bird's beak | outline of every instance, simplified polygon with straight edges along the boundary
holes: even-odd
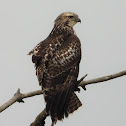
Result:
[[[76,21],[81,23],[81,19],[77,18],[77,20]]]

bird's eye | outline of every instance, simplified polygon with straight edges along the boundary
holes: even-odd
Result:
[[[70,17],[70,19],[74,17],[72,16],[68,16],[69,19]]]

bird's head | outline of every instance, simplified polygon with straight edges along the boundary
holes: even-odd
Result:
[[[61,14],[56,18],[55,23],[56,24],[60,24],[58,23],[65,25],[66,26],[73,27],[77,22],[81,22],[81,21],[77,14],[70,12],[66,12]]]

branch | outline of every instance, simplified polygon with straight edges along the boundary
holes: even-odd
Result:
[[[126,70],[115,74],[106,76],[93,79],[85,81],[82,80],[85,79],[87,75],[87,74],[78,81],[78,85],[79,84],[78,86],[81,86],[84,90],[86,90],[85,86],[91,84],[93,84],[106,81],[116,78],[126,75]],[[42,116],[46,114],[45,108],[37,117],[35,120],[30,126],[44,126],[45,122],[45,120],[48,115],[44,116]],[[37,118],[39,117],[44,117],[42,118]],[[33,124],[35,125],[32,125]]]
[[[17,102],[21,103],[20,102],[24,103],[23,99],[26,98],[38,95],[42,94],[42,90],[39,90],[27,93],[24,94],[20,93],[20,89],[17,90],[17,91],[11,99],[7,102],[1,106],[0,107],[0,113],[16,102]]]
[[[45,120],[48,115],[46,112],[46,109],[45,109],[36,117],[35,121],[29,126],[44,126],[45,122]]]
[[[20,89],[18,89],[18,90],[12,98],[7,102],[1,106],[0,107],[0,112],[1,112],[16,102],[23,102],[23,99],[26,98],[38,95],[41,95],[42,93],[42,91],[40,90],[35,91],[27,93],[24,94],[20,93]],[[91,84],[93,84],[106,81],[116,78],[126,75],[126,70],[122,71],[118,73],[115,74],[102,77],[89,80],[85,81],[82,80],[88,75],[86,75],[79,80],[78,82],[80,82],[79,85],[80,86],[84,89],[85,89],[85,86]]]
[[[94,84],[106,81],[120,77],[126,75],[126,70],[125,70],[123,71],[122,71],[118,73],[111,75],[101,77],[89,80],[85,81],[81,81],[79,84],[79,86],[82,86],[80,87],[85,88],[86,85]]]
[[[26,98],[38,95],[41,95],[42,93],[42,91],[40,90],[35,91],[27,93],[24,94],[20,93],[20,89],[18,89],[18,90],[12,98],[7,102],[1,106],[0,107],[0,112],[2,112],[3,111],[16,102],[24,102],[23,99]],[[126,70],[115,74],[106,76],[93,79],[85,81],[82,80],[88,75],[86,75],[83,77],[78,81],[79,85],[77,86],[81,86],[84,90],[86,89],[85,86],[91,84],[93,84],[106,81],[116,78],[126,75]],[[45,110],[45,109],[36,117],[35,121],[30,125],[33,126],[44,126],[45,121],[44,123],[45,118],[48,116],[48,115]],[[40,123],[41,121],[41,125]]]

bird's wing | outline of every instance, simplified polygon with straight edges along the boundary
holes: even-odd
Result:
[[[34,47],[28,54],[28,55],[32,55],[32,62],[35,63],[36,70],[36,74],[39,82],[39,85],[41,85],[43,76],[45,69],[45,67],[46,63],[45,65],[46,60],[46,56],[45,58],[47,47],[48,49],[47,45],[48,47],[48,42],[49,41],[45,40],[41,42]]]
[[[79,64],[81,56],[81,48],[80,41],[76,35],[71,35],[64,43],[55,53],[53,58],[48,62],[47,72],[50,77],[55,77],[59,75],[60,74],[61,74],[69,69],[73,66],[77,64]]]
[[[64,40],[62,38],[64,37],[61,35],[55,38],[47,37],[48,38],[38,44],[37,45],[37,46],[27,54],[32,55],[32,62],[35,63],[36,70],[36,74],[38,78],[39,83],[40,85],[42,84],[43,76],[47,66],[47,63],[50,59],[50,57],[53,57],[54,53],[57,48],[61,46],[61,42]]]

